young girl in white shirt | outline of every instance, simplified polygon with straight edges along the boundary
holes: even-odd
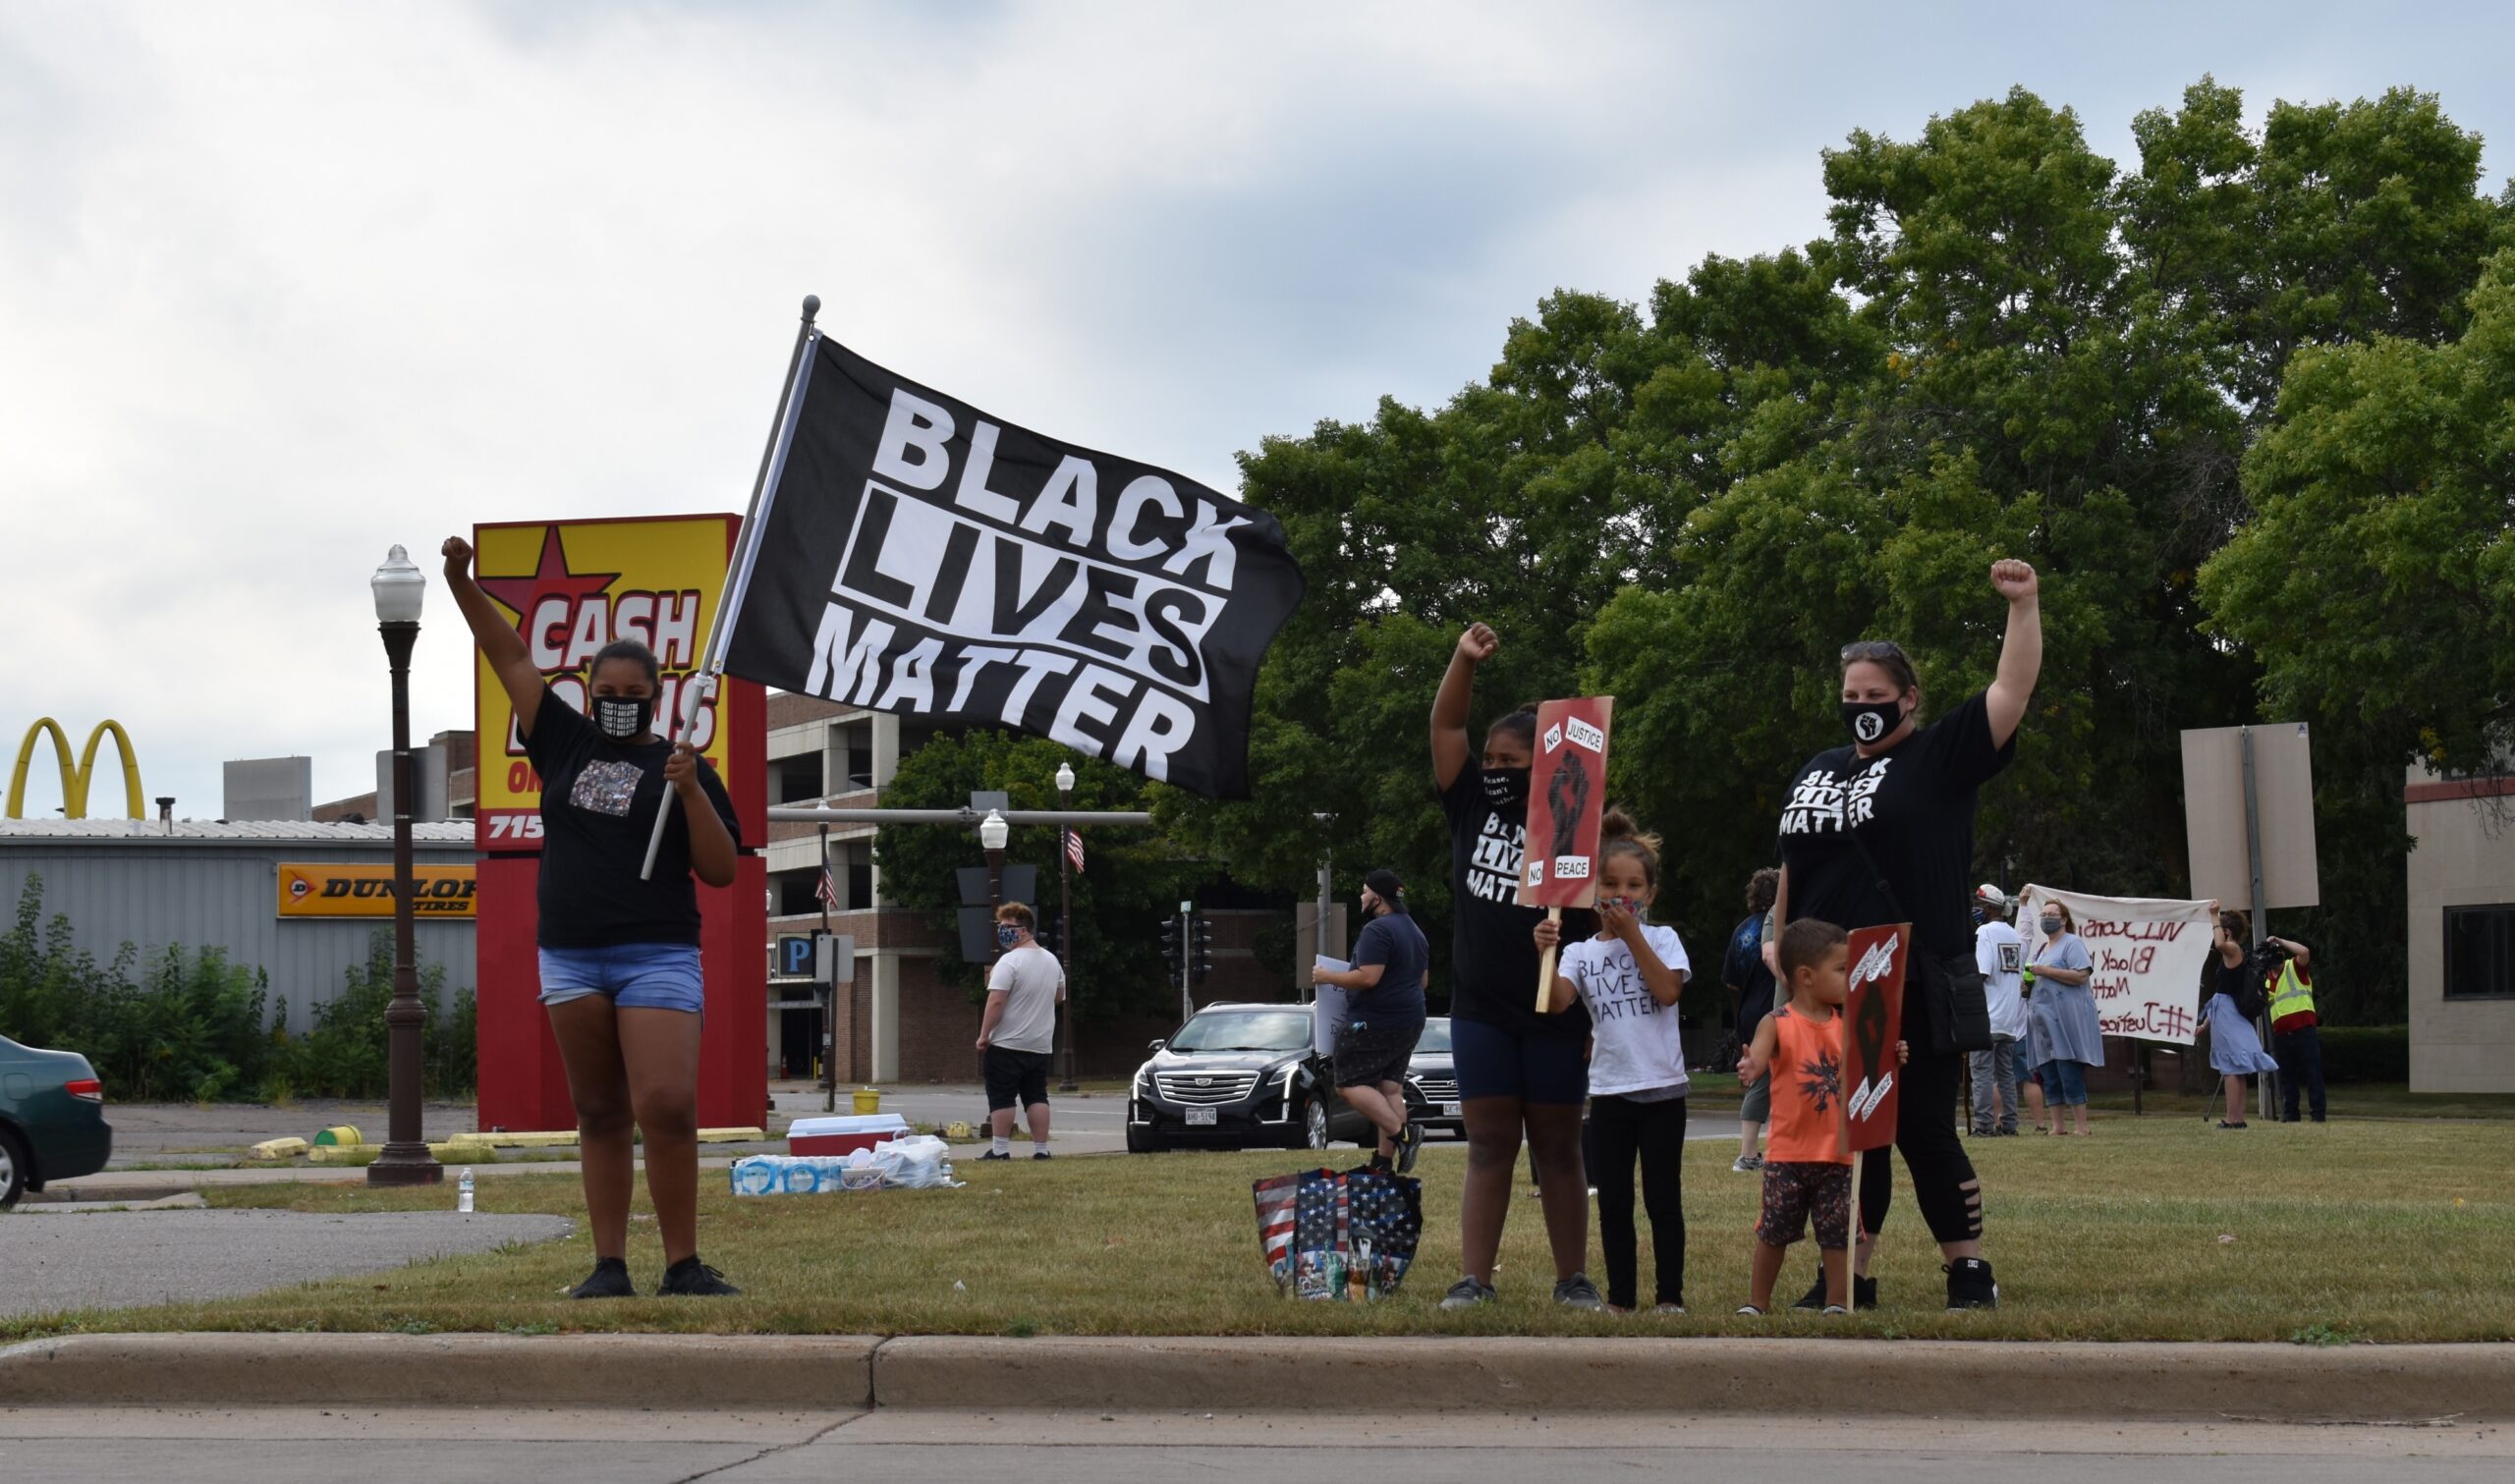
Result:
[[[1560,946],[1549,1010],[1564,1011],[1577,996],[1592,1015],[1593,1039],[1589,1069],[1590,1114],[1596,1164],[1588,1173],[1594,1189],[1608,1278],[1607,1308],[1625,1314],[1639,1306],[1634,1170],[1639,1159],[1642,1200],[1651,1224],[1657,1311],[1684,1313],[1685,1230],[1681,1202],[1681,1166],[1686,1133],[1688,1079],[1676,1009],[1691,967],[1676,931],[1645,921],[1659,885],[1658,837],[1641,832],[1623,811],[1609,808],[1602,820],[1594,937]],[[1559,944],[1559,928],[1542,921],[1535,929],[1540,948]]]

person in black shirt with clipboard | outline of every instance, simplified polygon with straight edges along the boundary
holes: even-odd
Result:
[[[1967,1051],[1990,1047],[1987,1012],[1974,953],[1968,903],[1978,790],[2007,765],[2038,678],[2042,650],[2038,574],[2022,560],[1994,561],[1988,578],[2009,609],[1994,684],[1928,726],[1921,726],[1922,684],[1909,658],[1891,641],[1854,642],[1841,650],[1841,712],[1853,742],[1816,755],[1799,770],[1782,811],[1776,924],[1809,916],[1849,929],[1910,921],[1917,950],[1904,1011],[1911,1056],[1903,1071],[1896,1142],[1913,1181],[1915,1197],[1945,1258],[1949,1308],[1996,1306],[1997,1289],[1981,1249],[1982,1188],[1955,1128],[1955,1102]],[[1890,1199],[1890,1163],[1868,1161],[1860,1191],[1863,1237],[1855,1252],[1855,1303],[1873,1306],[1875,1286],[1865,1271]]]
[[[697,1104],[703,992],[695,876],[714,888],[734,881],[739,842],[733,803],[711,765],[684,739],[668,744],[650,730],[660,683],[655,655],[635,640],[614,641],[596,654],[587,672],[587,716],[553,694],[523,639],[473,577],[473,548],[454,536],[442,548],[445,577],[487,663],[509,695],[528,757],[541,779],[542,851],[536,888],[539,993],[560,1050],[581,1133],[582,1171],[597,1266],[570,1294],[581,1299],[635,1295],[624,1258],[638,1134],[643,1133],[646,1182],[667,1262],[659,1293],[725,1296],[739,1292],[696,1253]],[[650,879],[642,875],[650,830],[669,790],[677,800]]]

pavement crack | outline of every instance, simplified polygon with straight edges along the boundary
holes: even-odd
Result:
[[[675,1480],[672,1484],[694,1484],[698,1481],[724,1474],[732,1470],[747,1467],[763,1459],[811,1445],[870,1413],[868,1408],[838,1419],[804,1438],[766,1448],[745,1457],[727,1462]]]

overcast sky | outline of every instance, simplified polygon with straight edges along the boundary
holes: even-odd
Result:
[[[2352,98],[2409,82],[2489,139],[2489,188],[2515,167],[2506,8],[2435,6],[2377,22],[2366,5],[1933,7],[1920,24],[1885,6],[1328,4],[38,4],[0,3],[0,742],[48,712],[81,737],[106,715],[132,730],[148,787],[192,817],[218,813],[222,759],[310,754],[318,800],[365,791],[390,719],[365,579],[395,541],[422,559],[475,522],[742,509],[805,292],[824,300],[823,326],[869,357],[1020,423],[1234,488],[1234,453],[1327,418],[1368,418],[1378,396],[1434,404],[1488,370],[1508,321],[1559,286],[1637,299],[1705,255],[1765,252],[1823,233],[1818,152],[1857,127],[1908,138],[1930,117],[2020,83],[2078,110],[2097,149],[2130,160],[2129,120],[2207,73],[2244,89],[2255,120],[2271,98]],[[419,734],[471,725],[467,636],[435,580],[414,674]],[[61,802],[48,761],[28,787],[30,816]],[[90,812],[120,812],[110,747]]]

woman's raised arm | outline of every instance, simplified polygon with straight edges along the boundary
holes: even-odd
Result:
[[[444,575],[455,601],[463,613],[480,650],[510,696],[520,736],[530,736],[545,687],[540,672],[533,664],[520,632],[508,623],[473,577],[474,549],[461,536],[451,536],[443,543]]]

